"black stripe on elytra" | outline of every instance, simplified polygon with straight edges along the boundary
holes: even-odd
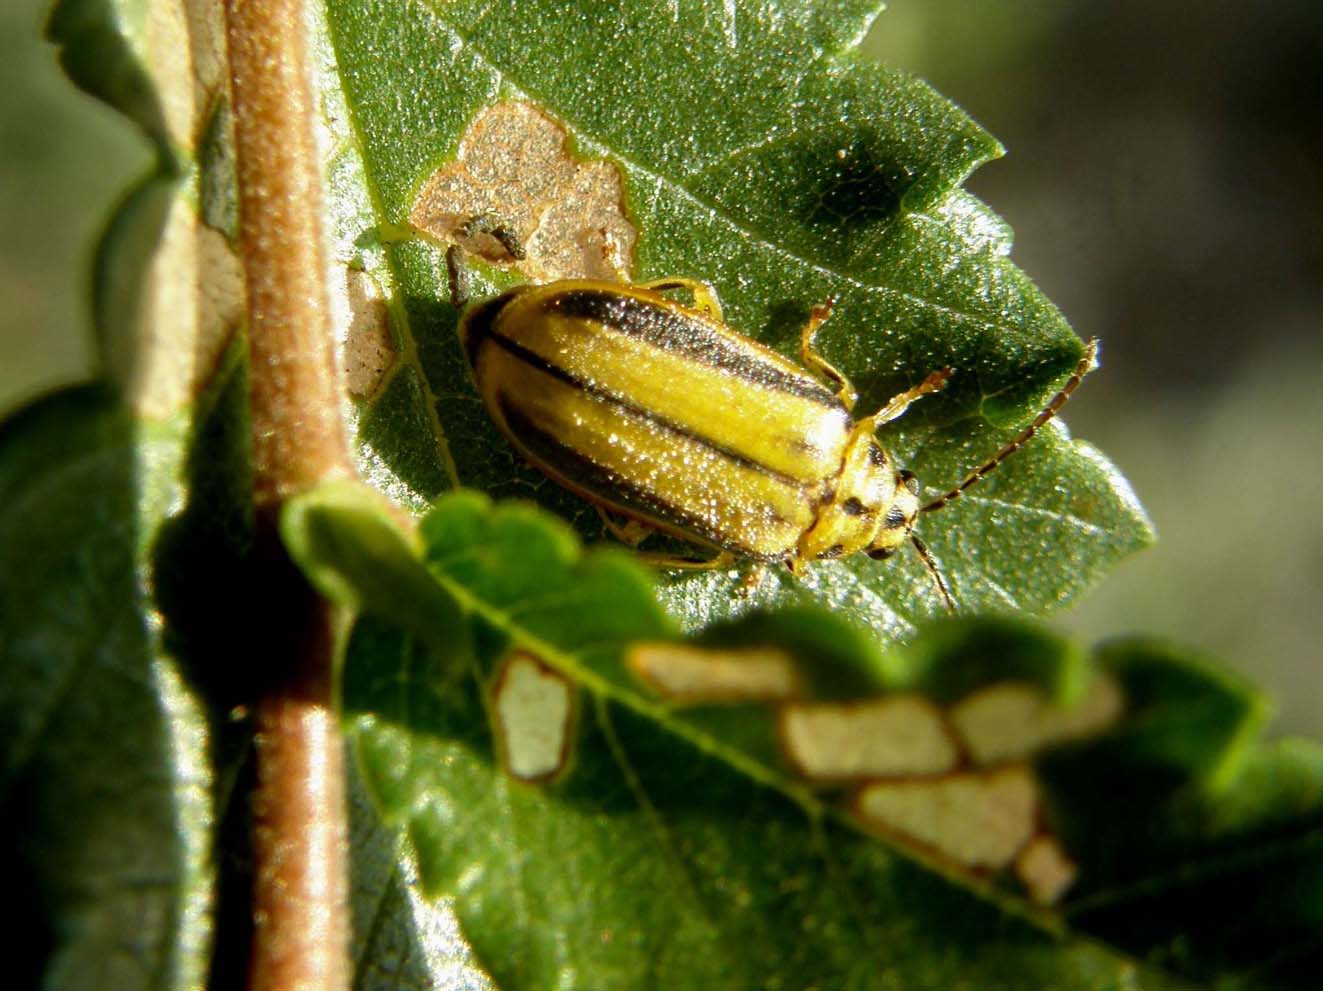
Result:
[[[736,451],[730,449],[681,425],[675,424],[647,410],[637,406],[582,379],[499,333],[489,329],[487,339],[524,363],[558,380],[605,402],[612,404],[666,432],[692,440],[732,462],[769,476],[797,488],[804,488],[804,481],[767,466]]]
[[[829,408],[845,410],[843,404],[833,392],[805,375],[797,376],[739,348],[707,322],[670,306],[616,292],[588,289],[574,289],[548,296],[541,304],[544,311],[593,321],[646,342],[661,350],[678,353],[706,365],[767,388],[808,400]]]
[[[495,297],[473,305],[462,315],[460,325],[462,341],[470,368],[476,368],[476,359],[478,350],[483,340],[491,336],[493,323],[499,314],[515,295],[529,287],[521,286]]]
[[[782,557],[753,551],[728,535],[720,534],[703,518],[655,494],[565,445],[560,439],[544,430],[503,394],[497,394],[499,410],[510,430],[529,454],[535,467],[541,462],[573,481],[579,488],[602,495],[605,502],[624,510],[634,510],[654,519],[667,521],[711,545],[730,550],[755,560],[776,561]]]

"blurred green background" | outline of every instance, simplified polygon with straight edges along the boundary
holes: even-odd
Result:
[[[1139,631],[1191,642],[1244,670],[1280,700],[1279,729],[1323,735],[1323,454],[1323,78],[1323,4],[1315,0],[1266,0],[1257,4],[1171,0],[895,0],[864,44],[869,53],[929,79],[1001,139],[1011,154],[977,173],[968,185],[1010,221],[1017,233],[1016,259],[1070,317],[1080,334],[1104,339],[1104,364],[1068,410],[1072,430],[1103,448],[1129,477],[1159,529],[1159,545],[1122,566],[1095,594],[1057,622],[1091,639]],[[128,124],[66,83],[40,34],[45,0],[8,0],[0,6],[0,227],[0,414],[58,384],[93,374],[87,331],[89,269],[94,241],[117,196],[148,166],[149,154]]]

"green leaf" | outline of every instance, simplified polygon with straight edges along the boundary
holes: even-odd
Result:
[[[138,476],[136,461],[147,450],[166,456],[169,437],[142,437],[128,412],[98,389],[56,395],[0,427],[0,816],[4,823],[5,874],[22,909],[10,924],[8,974],[14,986],[158,988],[197,988],[205,975],[210,949],[212,795],[206,717],[199,700],[163,650],[159,631],[150,621],[142,558],[145,520],[158,519],[173,493],[162,479]]]
[[[1051,811],[1072,852],[1097,854],[1078,886],[1080,925],[1061,931],[1076,903],[1033,910],[1008,878],[985,879],[861,832],[836,790],[816,788],[786,764],[768,705],[680,707],[654,695],[621,662],[622,645],[644,638],[673,643],[684,626],[709,648],[777,643],[815,699],[843,701],[921,689],[942,707],[1012,671],[1064,705],[1082,698],[1093,670],[1083,651],[1018,627],[990,626],[884,653],[880,641],[909,638],[940,604],[918,561],[825,563],[804,583],[776,573],[746,600],[725,573],[671,579],[658,608],[652,579],[621,550],[584,555],[573,533],[527,507],[492,507],[471,493],[438,502],[422,524],[423,559],[399,522],[356,489],[324,489],[295,502],[284,519],[287,545],[323,591],[362,611],[345,672],[345,706],[376,810],[355,805],[355,959],[360,986],[434,986],[491,976],[504,985],[1134,987],[1165,986],[1124,952],[1150,953],[1182,974],[1245,975],[1262,959],[1276,916],[1233,953],[1208,938],[1235,899],[1210,897],[1200,912],[1164,879],[1177,911],[1137,934],[1110,912],[1180,843],[1153,852],[1087,834],[1095,812],[1064,784],[1053,784]],[[1063,318],[1009,261],[1010,231],[958,184],[1000,146],[925,83],[852,56],[876,3],[513,5],[332,0],[314,8],[319,109],[330,139],[328,218],[347,323],[341,330],[363,477],[401,504],[422,510],[455,485],[535,499],[592,537],[599,529],[590,507],[519,464],[478,403],[458,350],[438,254],[419,242],[381,247],[380,229],[407,221],[422,183],[450,162],[473,119],[499,101],[533,104],[567,132],[573,157],[618,169],[636,246],[633,276],[691,275],[714,282],[734,326],[793,355],[808,307],[833,294],[841,302],[820,343],[873,407],[939,366],[956,367],[951,387],[896,422],[885,441],[937,494],[998,447],[1057,389],[1082,350]],[[235,234],[235,181],[218,6],[134,0],[62,0],[49,28],[74,79],[137,121],[159,148],[158,169],[123,201],[98,255],[96,319],[107,376],[120,398],[58,403],[15,422],[0,435],[3,752],[11,767],[3,795],[16,838],[41,837],[13,873],[41,907],[15,971],[59,983],[128,945],[136,951],[116,986],[200,984],[233,985],[251,937],[243,870],[245,723],[232,705],[246,654],[246,554],[252,526]],[[1051,428],[966,499],[930,518],[924,534],[963,607],[1043,610],[1069,600],[1150,534],[1125,481],[1092,449]],[[1244,749],[1254,699],[1196,674],[1188,681],[1212,706],[1188,713],[1157,692],[1151,719],[1075,753],[1156,769],[1146,795],[1224,824],[1217,840],[1254,862],[1268,820],[1302,879],[1281,931],[1309,931],[1312,749],[1283,767]],[[567,688],[565,761],[535,783],[513,777],[524,720],[501,715],[514,655],[539,685]],[[140,850],[156,872],[127,908],[109,844]],[[1272,973],[1289,987],[1312,958],[1298,951]],[[522,278],[485,266],[487,289]],[[406,828],[397,840],[380,828],[376,813]],[[996,651],[974,665],[959,643]],[[213,897],[207,863],[224,868]]]
[[[372,489],[348,483],[332,483],[287,501],[282,510],[281,534],[291,554],[318,589],[330,598],[386,619],[411,632],[442,655],[453,654],[464,657],[467,631],[456,603],[430,577],[415,553],[415,539]]]
[[[1306,988],[1317,976],[1323,952],[1323,748],[1312,742],[1290,740],[1261,744],[1255,739],[1265,717],[1265,700],[1208,665],[1207,660],[1173,646],[1131,641],[1111,643],[1098,651],[1099,662],[1117,675],[1132,702],[1132,712],[1111,732],[1046,756],[1040,769],[1051,790],[1054,820],[1069,847],[1080,855],[1080,886],[1063,910],[1071,922],[1175,972],[1224,987]]]
[[[1041,791],[1040,822],[1078,867],[1078,880],[1052,909],[1033,907],[1008,871],[971,870],[903,832],[874,837],[853,787],[825,786],[788,765],[774,702],[730,700],[684,705],[650,691],[625,658],[637,637],[674,639],[649,602],[640,570],[615,553],[580,552],[564,530],[546,517],[462,495],[442,500],[423,522],[424,556],[438,586],[463,604],[474,625],[478,662],[466,672],[378,619],[360,621],[349,650],[344,693],[368,786],[388,820],[403,825],[424,892],[449,904],[482,965],[502,987],[536,987],[567,973],[583,983],[744,988],[769,983],[872,986],[880,959],[900,987],[1121,987],[1135,978],[1131,954],[1168,972],[1178,988],[1195,979],[1246,988],[1306,987],[1318,959],[1317,923],[1323,910],[1323,750],[1304,744],[1267,748],[1254,741],[1264,703],[1257,695],[1175,648],[1114,643],[1090,655],[1036,627],[996,619],[939,624],[910,646],[881,655],[871,641],[829,615],[806,609],[756,614],[706,631],[694,641],[710,651],[773,643],[803,669],[806,701],[853,704],[922,691],[969,749],[960,774],[994,773],[1006,757],[981,757],[981,737],[960,710],[998,690],[1035,691],[1054,719],[1087,709],[1105,682],[1119,686],[1116,712],[1039,739],[1025,751]],[[531,785],[504,766],[503,672],[515,651],[531,652],[578,695],[568,758],[549,785]],[[1004,716],[994,734],[1004,739],[1022,730]],[[1240,915],[1247,901],[1262,913],[1250,928]],[[1141,986],[1163,987],[1165,978],[1152,971]]]
[[[552,181],[520,173],[519,154],[529,155],[529,171],[549,167],[529,149],[561,127],[576,161],[620,180],[623,218],[609,223],[637,234],[632,275],[638,280],[679,275],[711,280],[734,327],[794,356],[808,308],[831,295],[839,302],[819,341],[827,357],[854,380],[866,411],[945,364],[956,368],[949,387],[888,427],[885,440],[935,497],[988,457],[1038,410],[1080,358],[1083,347],[1062,316],[1008,259],[1011,235],[1000,220],[958,185],[975,167],[1002,152],[998,143],[953,105],[904,72],[864,62],[849,50],[873,16],[866,4],[612,5],[609,10],[506,3],[393,4],[382,0],[328,0],[323,77],[334,89],[333,212],[342,253],[366,270],[385,296],[395,363],[361,401],[359,427],[365,467],[394,494],[417,506],[456,484],[534,499],[571,521],[586,538],[602,534],[592,509],[520,463],[478,404],[456,342],[443,265],[435,249],[414,242],[375,248],[371,232],[415,220],[431,176],[480,143],[475,126],[509,143],[511,160],[474,161],[429,209],[441,214],[472,211],[453,184],[474,183],[487,210],[522,182]],[[964,611],[1049,610],[1071,601],[1121,558],[1152,540],[1148,522],[1125,482],[1098,451],[1053,428],[949,510],[924,519],[923,533]],[[773,573],[748,600],[736,595],[739,577],[725,572],[670,578],[662,600],[691,629],[759,605],[825,601],[893,639],[910,638],[921,619],[943,611],[934,583],[915,553],[890,561],[821,562],[804,581]],[[491,109],[516,106],[554,131],[500,132]],[[503,287],[514,275],[484,270]],[[486,168],[502,178],[472,179]]]
[[[350,831],[353,934],[351,958],[354,962],[353,987],[365,991],[427,991],[457,988],[485,989],[490,986],[463,939],[447,900],[430,900],[420,891],[415,862],[407,850],[407,840],[397,830],[383,823],[350,760]]]
[[[136,123],[150,136],[159,140],[164,138],[165,128],[160,101],[160,89],[148,63],[151,58],[146,51],[150,5],[142,0],[121,0],[117,2],[102,0],[63,0],[54,6],[46,28],[48,39],[61,47],[60,62],[70,79],[82,89],[120,111]]]
[[[196,210],[195,142],[224,87],[219,8],[145,3],[134,0],[64,0],[53,13],[47,30],[73,80],[135,120],[157,146],[157,166],[123,199],[98,248],[92,309],[105,379],[102,387],[64,394],[29,408],[0,427],[0,749],[4,763],[3,801],[14,892],[30,906],[13,933],[10,973],[16,984],[160,989],[201,987],[213,962],[215,830],[232,782],[228,728],[215,716],[226,707],[207,695],[217,676],[194,663],[205,654],[185,633],[188,618],[225,605],[227,590],[214,548],[243,546],[250,479],[242,443],[244,382],[230,349],[241,286],[225,234],[205,225]],[[170,548],[184,548],[189,562],[172,571]],[[225,184],[220,162],[209,185]],[[187,524],[205,518],[208,536]]]

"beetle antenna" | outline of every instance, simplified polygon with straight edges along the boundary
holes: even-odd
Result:
[[[1100,342],[1095,338],[1088,343],[1084,354],[1066,382],[1034,419],[1020,434],[1007,443],[990,458],[968,474],[960,484],[943,495],[923,506],[920,511],[925,513],[941,509],[960,498],[966,491],[984,478],[1035,435],[1038,430],[1054,417],[1080,384],[1089,371],[1097,367],[1097,356]]]
[[[933,578],[949,612],[955,614],[956,608],[948,587],[927,547],[918,536],[911,532],[910,538],[924,564]]]

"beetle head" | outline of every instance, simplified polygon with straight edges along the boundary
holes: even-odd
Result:
[[[896,471],[892,499],[884,512],[880,513],[872,539],[864,551],[871,559],[886,559],[896,552],[910,538],[920,510],[917,479],[908,471]]]

